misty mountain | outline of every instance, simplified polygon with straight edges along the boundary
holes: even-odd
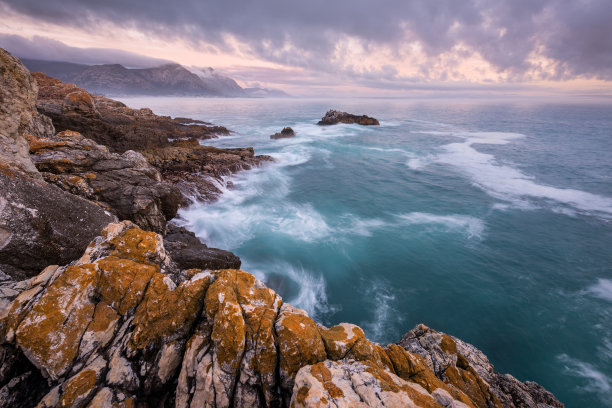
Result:
[[[244,88],[244,91],[247,96],[252,97],[264,98],[267,97],[290,97],[290,95],[283,91],[278,89],[274,89],[257,87],[252,87],[250,88]]]
[[[276,96],[260,92],[245,91],[231,78],[218,74],[211,68],[193,68],[193,72],[178,64],[166,64],[152,68],[128,68],[119,64],[88,65],[59,61],[48,61],[29,59],[23,59],[24,64],[31,72],[41,72],[66,82],[70,82],[91,92],[110,96],[125,95],[170,96],[209,96],[232,97],[251,97]]]

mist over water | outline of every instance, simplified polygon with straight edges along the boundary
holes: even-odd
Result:
[[[215,204],[197,205],[180,211],[180,220],[209,245],[231,250],[241,257],[245,269],[274,289],[288,302],[307,311],[326,326],[345,321],[361,325],[370,339],[384,343],[396,341],[418,322],[457,336],[481,348],[499,371],[510,373],[521,380],[535,380],[554,392],[568,407],[607,407],[612,397],[612,162],[612,109],[605,105],[591,105],[381,100],[312,100],[157,98],[124,98],[128,106],[153,108],[153,112],[210,121],[235,130],[235,135],[205,142],[220,147],[254,146],[257,154],[271,154],[276,162],[232,177],[233,186]],[[316,126],[317,122],[329,108],[378,117],[381,127],[363,127],[356,125]],[[270,140],[268,136],[290,125],[298,135],[291,139]]]

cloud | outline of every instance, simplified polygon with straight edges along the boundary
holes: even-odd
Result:
[[[127,67],[138,68],[144,68],[157,66],[172,62],[166,59],[152,58],[116,49],[96,48],[79,48],[69,46],[59,41],[50,38],[39,36],[35,36],[31,38],[26,38],[18,35],[4,34],[0,33],[0,46],[18,57],[23,58],[57,61],[66,61],[90,65],[114,63],[118,63]]]
[[[358,78],[372,74],[384,74],[389,80],[413,75],[405,72],[412,66],[426,80],[462,79],[453,64],[472,57],[471,71],[491,70],[507,80],[516,81],[531,79],[568,79],[580,76],[608,80],[612,80],[612,25],[608,21],[612,13],[612,2],[605,0],[461,0],[389,0],[378,2],[363,0],[314,0],[297,2],[282,0],[184,0],[180,1],[110,0],[94,2],[85,0],[0,0],[2,4],[16,12],[46,22],[51,22],[94,31],[113,24],[117,27],[145,32],[167,40],[188,42],[195,50],[213,46],[223,52],[234,52],[237,47],[258,58],[288,66]],[[386,58],[378,65],[375,58],[366,58],[380,53]]]

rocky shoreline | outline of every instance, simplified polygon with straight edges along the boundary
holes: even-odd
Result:
[[[345,322],[330,328],[315,323],[304,311],[293,307],[249,273],[239,270],[241,260],[227,251],[206,247],[193,233],[169,223],[180,206],[193,199],[212,200],[221,193],[217,185],[229,174],[264,164],[271,158],[255,155],[253,149],[221,149],[199,145],[198,141],[229,130],[194,121],[157,116],[147,109],[136,110],[41,74],[31,75],[18,60],[0,48],[0,332],[0,407],[231,407],[527,407],[540,408],[564,406],[540,385],[497,373],[486,357],[472,345],[421,325],[408,332],[397,344],[381,345],[369,341],[359,327]]]

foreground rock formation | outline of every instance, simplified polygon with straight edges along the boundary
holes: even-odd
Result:
[[[333,125],[339,123],[351,124],[368,125],[379,125],[379,121],[377,119],[363,115],[355,115],[344,112],[333,110],[329,110],[321,120],[316,124],[321,125]]]
[[[0,314],[0,360],[2,364],[0,407],[9,402],[24,406],[56,407],[153,406],[200,407],[269,407],[280,406],[303,407],[353,406],[362,407],[480,407],[503,406],[493,390],[467,362],[462,362],[466,374],[439,379],[426,359],[398,345],[381,346],[368,340],[359,327],[346,323],[329,328],[317,324],[302,310],[292,307],[248,273],[234,269],[217,270],[175,269],[160,235],[140,229],[128,221],[108,225],[78,261],[64,267],[50,266],[23,285],[23,290]]]
[[[12,279],[22,279],[37,274],[50,263],[65,263],[77,258],[93,238],[98,235],[103,227],[117,218],[102,208],[86,200],[64,192],[57,187],[46,183],[30,158],[28,142],[25,137],[25,132],[40,133],[53,132],[53,127],[48,119],[37,113],[35,109],[37,86],[20,62],[0,48],[0,260],[0,282]]]

